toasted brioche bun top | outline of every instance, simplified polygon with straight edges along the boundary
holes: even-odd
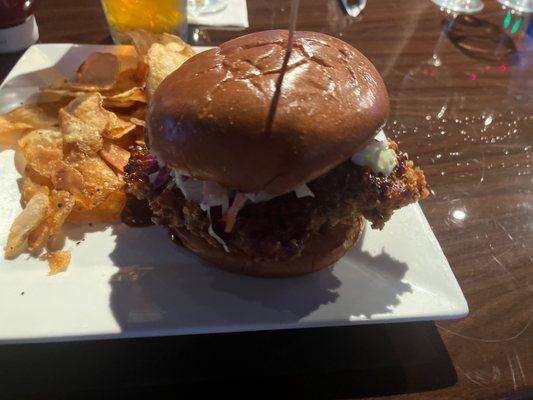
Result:
[[[268,124],[276,86],[286,52],[288,32],[283,29],[250,34],[229,41],[216,48],[195,55],[165,79],[157,89],[150,102],[147,118],[147,140],[150,148],[162,162],[186,175],[202,180],[214,181],[228,188],[233,188],[245,193],[263,191],[273,194],[282,194],[331,170],[364,146],[384,124],[389,112],[389,100],[384,82],[371,62],[349,44],[328,35],[312,32],[295,32],[293,48],[284,77],[276,110]]]

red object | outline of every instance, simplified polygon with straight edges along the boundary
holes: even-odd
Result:
[[[37,0],[0,0],[0,29],[6,28],[18,25],[23,23],[33,13]]]
[[[503,73],[507,71],[507,69],[506,65],[502,64],[499,67],[499,71]]]
[[[473,73],[469,75],[469,79],[473,81],[477,80],[477,74]]]

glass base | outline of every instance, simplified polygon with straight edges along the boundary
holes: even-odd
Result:
[[[368,0],[341,0],[344,6],[347,13],[352,17],[356,17],[362,12],[366,5],[367,1]]]
[[[497,0],[499,3],[508,8],[521,13],[533,13],[533,0]]]
[[[481,11],[484,7],[484,3],[480,0],[430,0],[435,4],[446,11],[467,14],[475,13]]]

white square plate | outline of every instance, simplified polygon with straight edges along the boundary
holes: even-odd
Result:
[[[457,318],[468,314],[467,304],[447,261],[419,206],[414,205],[398,211],[382,231],[366,229],[358,245],[333,267],[304,277],[278,280],[252,278],[226,273],[206,265],[193,254],[171,243],[161,227],[131,228],[124,225],[69,228],[65,248],[72,251],[72,262],[67,272],[47,277],[48,267],[46,263],[24,255],[14,260],[0,260],[0,343],[56,341],[243,331]],[[54,44],[32,46],[21,58],[0,89],[0,112],[6,112],[22,102],[31,102],[39,87],[65,76],[71,77],[84,58],[93,51],[117,51],[115,46]],[[2,150],[0,157],[0,246],[4,246],[10,224],[20,210],[19,175],[13,165],[13,150]]]

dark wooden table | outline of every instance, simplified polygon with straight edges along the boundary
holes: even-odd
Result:
[[[449,18],[428,0],[372,0],[358,19],[346,17],[335,0],[302,0],[298,29],[330,33],[356,46],[374,62],[387,83],[393,107],[387,130],[424,169],[434,194],[421,204],[468,300],[471,314],[463,320],[358,327],[122,341],[0,347],[0,381],[9,393],[59,396],[60,392],[97,394],[178,394],[228,391],[235,396],[245,393],[290,397],[368,397],[397,394],[399,398],[434,399],[483,399],[532,398],[533,376],[533,167],[533,29],[526,18],[508,14],[493,0],[485,0],[486,8],[473,19]],[[43,0],[36,11],[42,42],[108,43],[111,39],[98,0]],[[287,27],[289,7],[288,0],[249,0],[250,31]],[[216,44],[243,32],[201,30],[197,44]],[[19,55],[0,56],[0,80],[5,76]]]

